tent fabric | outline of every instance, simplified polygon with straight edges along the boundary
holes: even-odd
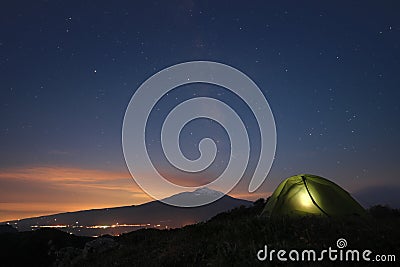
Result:
[[[290,216],[317,215],[332,217],[336,217],[354,215],[363,216],[367,215],[364,209],[356,200],[354,200],[349,193],[336,184],[322,177],[308,174],[302,174],[287,178],[278,186],[267,202],[261,215],[270,217],[286,215]]]

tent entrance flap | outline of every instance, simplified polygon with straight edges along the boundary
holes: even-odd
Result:
[[[311,194],[309,190],[307,185],[305,176],[302,175],[301,177],[307,192],[311,200],[316,207],[323,213],[327,216],[330,217],[329,214],[324,211],[318,204],[314,199]]]

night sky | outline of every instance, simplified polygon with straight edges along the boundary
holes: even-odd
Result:
[[[131,179],[123,157],[121,142],[122,123],[127,106],[136,89],[153,74],[174,64],[196,60],[216,61],[235,67],[248,75],[262,90],[274,114],[277,132],[276,158],[268,178],[253,195],[247,192],[251,170],[257,159],[257,127],[247,107],[224,89],[209,85],[194,85],[176,89],[159,103],[153,116],[148,143],[154,162],[164,172],[181,183],[199,185],[214,179],[223,168],[229,153],[226,132],[217,124],[204,119],[187,126],[182,133],[182,150],[191,159],[199,155],[196,145],[201,138],[212,135],[220,144],[216,164],[204,175],[188,178],[172,170],[158,150],[159,137],[156,133],[164,113],[183,100],[198,95],[216,97],[235,107],[248,126],[254,150],[245,178],[230,194],[234,196],[251,199],[268,196],[284,178],[301,173],[313,173],[330,179],[349,191],[396,204],[385,199],[400,190],[399,171],[400,93],[400,3],[396,1],[337,1],[333,2],[311,1],[301,5],[294,1],[267,2],[263,1],[141,1],[6,1],[0,7],[0,221],[48,213],[143,203],[150,200]]]

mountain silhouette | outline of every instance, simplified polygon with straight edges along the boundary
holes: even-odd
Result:
[[[57,228],[64,231],[78,235],[97,236],[107,234],[115,235],[143,228],[156,228],[160,229],[173,228],[178,228],[186,225],[208,220],[216,214],[241,206],[250,206],[252,202],[245,200],[234,198],[228,195],[224,195],[218,200],[212,203],[199,207],[190,208],[176,207],[165,204],[160,201],[152,201],[144,204],[128,206],[70,212],[18,220],[7,222],[21,231],[25,231],[34,230],[40,228]],[[186,200],[193,198],[207,198],[213,195],[223,195],[223,193],[206,188],[202,188],[191,192],[185,192],[174,195],[168,198],[179,201]]]

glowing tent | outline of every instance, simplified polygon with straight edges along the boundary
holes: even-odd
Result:
[[[291,216],[312,215],[318,215],[332,217],[339,217],[351,215],[366,216],[365,210],[357,201],[353,199],[349,193],[336,184],[324,178],[318,176],[305,174],[290,177],[284,180],[276,189],[267,202],[261,215],[271,217],[285,215]]]

